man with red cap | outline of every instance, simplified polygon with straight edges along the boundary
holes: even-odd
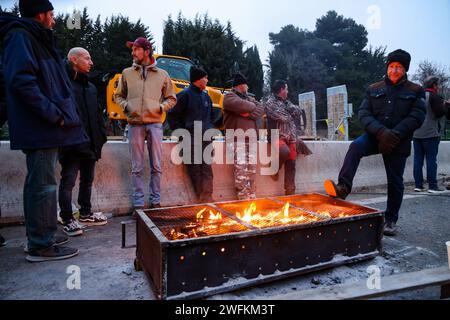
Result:
[[[133,63],[132,67],[125,69],[120,80],[114,96],[115,100],[122,108],[127,117],[129,128],[129,141],[131,154],[132,168],[133,204],[135,209],[142,209],[145,205],[145,199],[143,178],[145,141],[147,141],[147,147],[149,155],[151,175],[150,180],[150,189],[149,204],[150,208],[160,208],[161,170],[162,144],[163,132],[162,122],[163,114],[173,108],[177,101],[175,91],[171,80],[167,72],[156,67],[156,62],[154,58],[152,45],[148,39],[141,37],[132,42],[127,42],[127,46],[132,49]]]
[[[382,154],[388,181],[388,192],[387,207],[385,213],[385,219],[384,234],[388,236],[396,235],[396,224],[399,218],[398,214],[403,200],[404,188],[403,176],[407,158],[411,155],[411,144],[414,131],[420,127],[424,121],[426,112],[424,99],[425,95],[424,88],[407,80],[407,73],[410,65],[411,57],[409,53],[400,49],[389,54],[387,60],[387,74],[384,80],[370,85],[359,111],[359,118],[364,128],[366,133],[354,141],[350,146],[339,174],[338,185],[330,180],[326,181],[324,186],[327,193],[333,197],[344,199],[350,194],[357,169],[362,158],[377,154]]]

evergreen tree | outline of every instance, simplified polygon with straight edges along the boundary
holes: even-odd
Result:
[[[310,91],[315,91],[317,100],[317,112],[318,118],[327,118],[326,87],[346,84],[349,95],[349,102],[353,104],[356,112],[361,103],[369,84],[382,79],[386,72],[385,61],[386,48],[366,48],[368,42],[366,29],[362,25],[358,25],[353,19],[345,18],[334,11],[330,11],[316,21],[316,29],[312,32],[300,29],[292,25],[284,26],[279,33],[269,33],[270,41],[275,46],[269,56],[270,72],[270,82],[273,83],[277,79],[287,79],[290,89],[290,98],[295,102],[299,93]],[[362,132],[355,117],[351,123],[351,136],[355,136]]]
[[[200,64],[209,74],[210,85],[221,87],[229,87],[231,84],[230,80],[235,71],[235,66],[242,66],[241,73],[252,72],[245,75],[251,78],[251,90],[256,90],[259,97],[262,92],[263,78],[262,67],[257,50],[253,49],[243,52],[244,42],[238,38],[233,30],[230,22],[223,26],[217,19],[213,20],[206,14],[202,16],[198,15],[192,20],[185,19],[180,12],[175,21],[170,15],[164,23],[163,48],[163,54],[182,56],[187,57]]]

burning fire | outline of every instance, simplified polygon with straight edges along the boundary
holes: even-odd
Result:
[[[278,211],[270,211],[266,214],[262,215],[262,214],[258,212],[257,206],[255,202],[252,202],[248,208],[244,209],[243,214],[239,212],[236,213],[236,217],[241,220],[252,225],[257,227],[261,227],[279,224],[289,224],[304,223],[310,221],[316,221],[320,219],[310,216],[303,215],[292,217],[290,215],[290,203],[288,202],[284,205],[282,209]]]
[[[222,220],[222,215],[220,212],[214,213],[211,209],[209,212],[209,220],[213,221]],[[204,219],[204,213],[206,212],[207,208],[205,208],[203,209],[197,213],[196,218],[197,216],[197,220],[201,220]]]

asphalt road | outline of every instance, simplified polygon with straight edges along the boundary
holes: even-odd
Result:
[[[121,249],[121,223],[129,217],[111,218],[108,225],[102,227],[88,228],[83,236],[71,239],[70,245],[80,248],[80,255],[72,259],[56,262],[33,264],[26,262],[23,250],[26,240],[24,226],[9,227],[1,229],[1,233],[8,241],[7,246],[0,249],[0,299],[30,299],[34,300],[49,299],[77,300],[81,299],[122,300],[151,300],[155,298],[148,280],[142,272],[136,272],[133,267],[135,248]],[[409,186],[400,214],[399,233],[395,238],[383,238],[384,253],[373,260],[293,278],[238,291],[214,296],[210,298],[215,300],[228,299],[260,299],[295,291],[366,279],[368,277],[367,268],[372,265],[378,266],[384,275],[414,271],[447,265],[446,241],[450,241],[450,193],[438,196],[414,194]],[[381,209],[385,208],[384,189],[366,190],[350,196],[349,201],[363,203],[369,206]],[[383,299],[439,299],[439,288],[431,288],[397,295]],[[69,289],[71,281],[70,266],[80,269],[80,288]],[[135,243],[135,229],[128,225],[127,243],[131,245]]]

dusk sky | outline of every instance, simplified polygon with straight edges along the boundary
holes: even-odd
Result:
[[[56,0],[53,3],[56,13],[71,12],[74,6],[81,9],[88,6],[88,12],[94,20],[99,13],[103,19],[112,15],[122,14],[135,21],[140,18],[144,24],[148,26],[156,41],[157,52],[161,54],[163,25],[169,14],[176,18],[180,10],[185,17],[191,19],[197,14],[208,13],[210,17],[219,19],[224,25],[229,20],[238,37],[246,42],[246,46],[257,45],[264,64],[271,49],[268,32],[279,32],[284,25],[291,24],[303,29],[314,30],[316,20],[330,10],[334,10],[346,17],[351,17],[358,23],[365,25],[369,33],[369,46],[387,46],[388,52],[400,48],[410,51],[413,58],[410,73],[415,71],[419,62],[426,59],[450,68],[450,0],[401,0],[397,1],[385,0],[318,0],[314,1],[282,0],[275,1],[261,0],[194,1],[180,0],[163,1],[135,0],[128,1],[106,0],[82,0],[78,1]],[[0,0],[2,7],[10,8],[15,0]]]

